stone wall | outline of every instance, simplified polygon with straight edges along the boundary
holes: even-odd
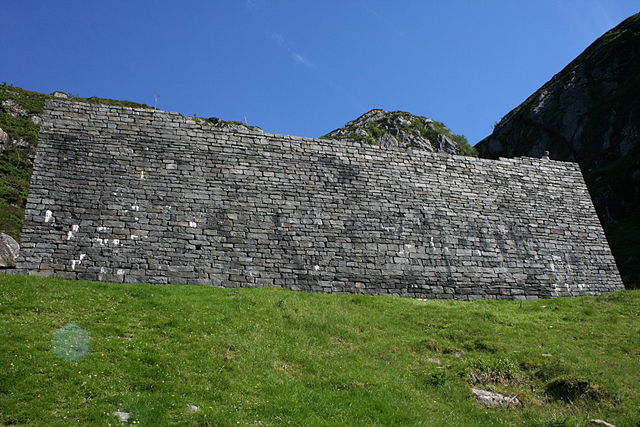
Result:
[[[278,135],[213,129],[204,121],[167,112],[55,101],[47,102],[27,207],[18,268],[25,272],[69,278],[119,282],[180,283],[235,287],[278,286],[308,291],[389,295],[453,299],[513,299],[596,294],[624,288],[577,164],[524,158],[492,160],[380,148],[367,145]]]

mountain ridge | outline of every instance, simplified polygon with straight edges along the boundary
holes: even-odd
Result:
[[[593,201],[608,238],[627,287],[637,287],[640,280],[640,182],[640,13],[628,18],[600,37],[539,89],[502,118],[496,125],[492,134],[476,144],[480,156],[488,158],[526,156],[540,157],[544,150],[549,150],[553,159],[578,162],[581,167]]]

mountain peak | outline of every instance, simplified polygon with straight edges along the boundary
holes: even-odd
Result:
[[[474,150],[468,144],[465,136],[453,134],[446,125],[431,119],[402,111],[389,111],[382,109],[373,109],[352,120],[343,127],[326,134],[322,138],[338,140],[351,140],[385,147],[410,148],[433,152],[439,152],[451,154],[474,155]]]

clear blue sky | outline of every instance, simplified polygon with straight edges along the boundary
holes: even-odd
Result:
[[[218,0],[181,2],[160,0],[94,1],[3,0],[0,10],[0,81],[44,93],[60,90],[84,97],[95,96],[154,104],[154,93],[159,93],[158,108],[203,117],[215,116],[229,120],[245,120],[270,132],[316,137],[331,131],[372,108],[403,110],[444,122],[455,133],[465,134],[472,144],[489,134],[493,124],[549,79],[603,33],[640,9],[639,0],[322,0]]]

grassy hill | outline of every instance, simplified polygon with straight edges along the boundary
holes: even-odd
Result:
[[[605,296],[520,302],[511,301],[442,302],[380,297],[310,294],[271,288],[233,290],[204,287],[107,284],[0,274],[0,425],[119,425],[113,411],[130,412],[130,425],[422,425],[489,426],[512,425],[544,426],[587,425],[590,418],[599,418],[620,426],[636,426],[640,421],[640,291],[625,291]],[[524,405],[516,409],[484,408],[473,400],[472,386],[518,396]],[[189,412],[187,405],[198,406],[198,412]]]

